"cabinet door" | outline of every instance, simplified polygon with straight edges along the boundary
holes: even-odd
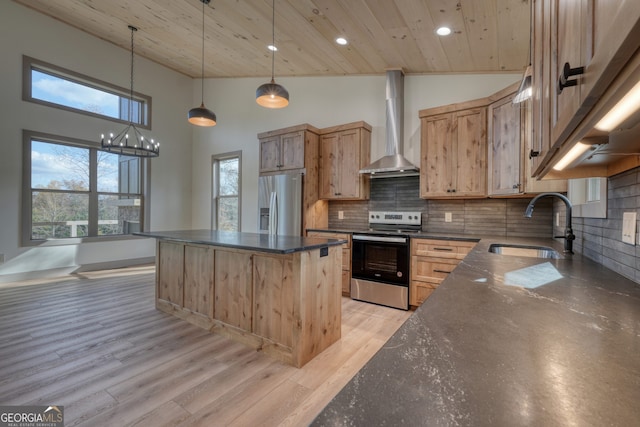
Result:
[[[581,84],[564,88],[560,94],[556,89],[565,63],[569,64],[571,68],[584,66],[587,28],[586,9],[586,0],[552,0],[551,19],[551,34],[552,52],[557,53],[552,58],[552,67],[551,80],[555,86],[552,94],[552,145],[559,138],[576,114],[581,103],[580,94]],[[581,81],[582,76],[572,76],[571,80]]]
[[[486,162],[487,153],[486,142],[487,138],[486,127],[486,108],[478,108],[456,112],[454,116],[455,124],[455,139],[454,146],[456,151],[453,160],[456,173],[455,184],[450,194],[459,197],[483,197],[487,195],[486,177],[487,173]]]
[[[305,144],[303,131],[302,131],[281,135],[281,139],[280,156],[281,154],[280,169],[282,170],[301,169],[305,167],[304,162],[304,152]]]
[[[340,175],[339,181],[338,196],[341,198],[347,198],[351,199],[360,197],[360,176],[359,172],[360,168],[360,129],[354,129],[339,133],[340,156],[338,163],[338,169],[334,175]]]
[[[203,315],[210,319],[214,318],[214,303],[213,299],[214,291],[214,251],[213,247],[204,247],[187,245],[184,249],[184,307],[192,311]]]
[[[450,196],[455,184],[453,181],[454,174],[452,172],[454,153],[453,147],[452,114],[444,114],[435,116],[422,118],[421,127],[421,157],[420,183],[421,193],[421,197],[425,198]]]
[[[260,150],[260,172],[271,172],[279,170],[280,160],[281,155],[280,152],[280,136],[274,136],[272,137],[264,138],[259,140]]]
[[[496,102],[489,107],[489,191],[489,195],[501,195],[518,194],[521,190],[521,132],[521,104],[516,105],[512,103],[513,96],[508,96]]]
[[[321,144],[320,153],[321,157],[320,172],[320,199],[331,199],[336,197],[339,193],[340,183],[339,165],[341,164],[341,154],[339,148],[339,135],[334,133],[321,136]]]
[[[177,243],[166,241],[158,241],[158,259],[157,264],[158,268],[157,275],[157,284],[156,295],[158,299],[166,301],[175,304],[180,307],[183,307],[184,285],[184,244]]]
[[[251,331],[252,323],[252,307],[253,303],[252,286],[252,254],[245,252],[238,252],[218,250],[215,253],[215,318],[227,324],[232,325],[247,331]]]
[[[531,149],[534,153],[530,158],[532,174],[535,177],[544,166],[544,160],[550,150],[550,131],[551,101],[552,91],[556,90],[555,86],[551,84],[551,12],[552,0],[538,0],[533,3],[533,52],[532,75],[532,136]]]
[[[254,299],[252,321],[252,330],[254,334],[264,337],[290,348],[293,344],[294,329],[300,325],[294,324],[293,262],[291,258],[253,255],[253,295]]]

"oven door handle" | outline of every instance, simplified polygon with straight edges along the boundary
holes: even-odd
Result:
[[[407,237],[393,237],[377,236],[357,235],[353,235],[351,239],[360,241],[379,242],[400,243],[407,244]]]

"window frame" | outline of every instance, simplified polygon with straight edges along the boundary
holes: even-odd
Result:
[[[241,232],[242,218],[242,154],[242,150],[229,152],[212,156],[212,162],[211,169],[212,173],[211,180],[211,228],[214,230],[218,230],[218,205],[220,197],[218,195],[219,181],[219,168],[217,165],[221,161],[236,158],[238,159],[238,192],[237,196],[238,200],[238,218],[237,231]]]
[[[102,242],[106,241],[140,239],[140,237],[128,234],[91,235],[80,237],[32,239],[32,193],[33,189],[31,180],[32,173],[32,161],[31,157],[32,140],[87,149],[89,150],[90,174],[89,191],[73,191],[63,190],[50,192],[66,192],[76,194],[89,194],[89,206],[88,233],[97,234],[98,204],[100,196],[105,194],[120,195],[130,195],[135,193],[113,193],[98,191],[97,174],[98,167],[97,162],[98,151],[102,151],[99,143],[87,141],[69,137],[28,130],[23,130],[22,188],[21,219],[21,247],[70,245],[89,242]],[[149,200],[150,188],[149,184],[150,170],[150,163],[148,158],[140,158],[139,176],[140,184],[140,210],[139,214],[141,231],[148,231],[149,213],[147,207]]]
[[[32,86],[31,71],[34,69],[74,83],[115,95],[128,100],[130,96],[130,89],[125,88],[49,63],[24,55],[23,54],[22,99],[25,101],[46,106],[102,119],[121,124],[129,124],[128,118],[124,119],[120,119],[105,115],[85,110],[75,108],[47,101],[32,97]],[[152,130],[152,97],[135,91],[133,91],[133,100],[143,104],[142,124],[132,119],[136,126],[148,130]]]

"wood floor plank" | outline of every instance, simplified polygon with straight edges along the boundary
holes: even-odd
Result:
[[[55,278],[0,284],[0,404],[55,404],[65,406],[65,425],[77,427],[92,426],[142,426],[281,425],[296,426],[307,425],[412,313],[342,298],[342,339],[301,368],[294,368],[240,343],[212,333],[155,309],[155,270],[151,265],[140,268],[98,271]]]

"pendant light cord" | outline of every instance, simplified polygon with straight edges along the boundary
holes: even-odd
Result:
[[[204,99],[204,60],[205,44],[204,40],[205,34],[204,35],[205,15],[205,1],[201,0],[202,4],[202,53],[201,76],[201,104],[204,105],[203,101]]]
[[[274,81],[275,52],[277,49],[275,43],[275,0],[273,0],[272,3],[272,80],[271,78],[272,84]]]
[[[131,30],[131,56],[130,79],[130,87],[129,108],[128,115],[130,125],[132,122],[133,96],[134,74],[134,32],[138,30],[136,27],[129,25],[129,29]]]

